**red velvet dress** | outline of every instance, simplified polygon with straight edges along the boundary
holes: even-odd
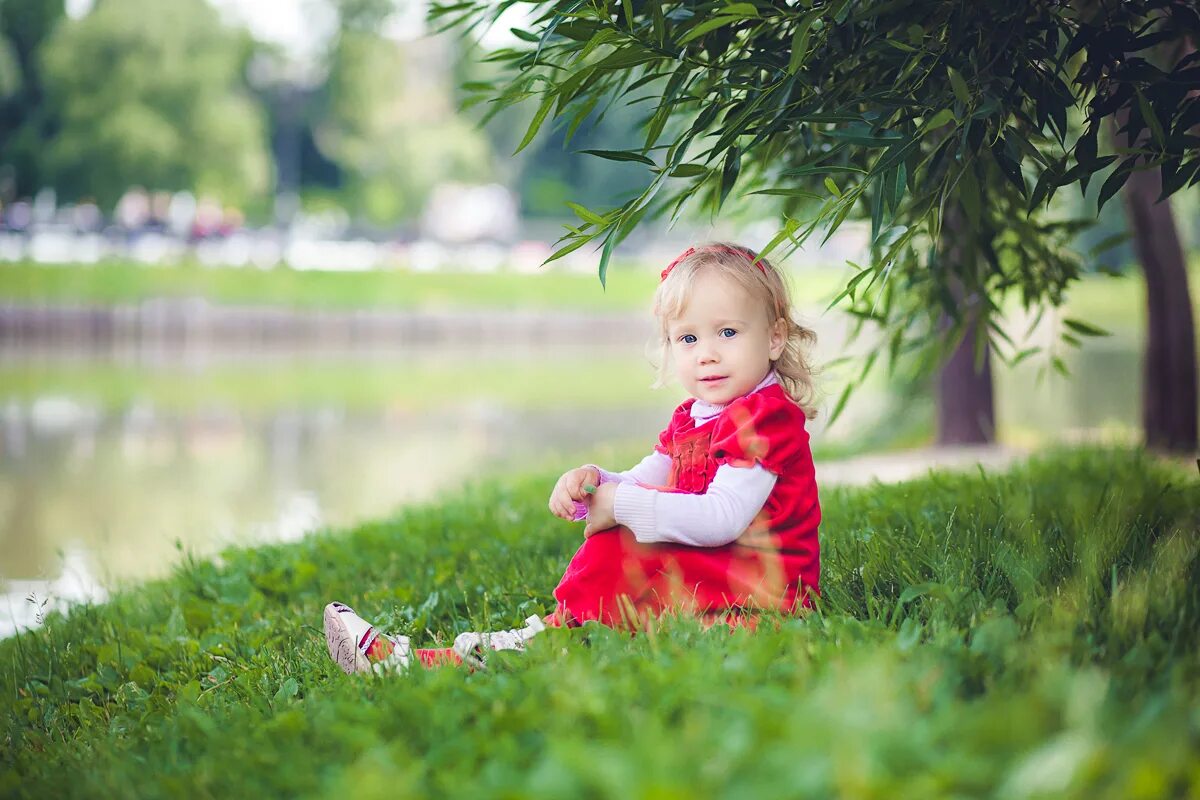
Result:
[[[818,531],[821,516],[805,415],[777,383],[732,401],[716,419],[696,426],[690,414],[693,398],[678,406],[655,448],[673,459],[668,484],[658,490],[705,494],[720,465],[751,466],[757,461],[777,476],[776,484],[758,515],[733,543],[717,547],[701,547],[671,543],[640,544],[628,528],[618,525],[590,536],[575,553],[553,595],[558,602],[555,616],[569,624],[595,619],[612,627],[630,627],[669,608],[711,616],[715,614],[736,615],[754,608],[775,608],[788,611],[810,604],[809,591],[818,594],[820,569]]]

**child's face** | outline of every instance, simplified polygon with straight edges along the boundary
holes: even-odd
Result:
[[[749,392],[767,376],[772,361],[781,355],[786,343],[786,321],[781,319],[770,326],[766,308],[740,286],[718,274],[709,272],[698,275],[689,301],[678,317],[668,321],[667,331],[670,341],[670,351],[677,377],[691,396],[710,403],[725,404]]]

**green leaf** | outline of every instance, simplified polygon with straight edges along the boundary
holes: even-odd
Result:
[[[874,267],[861,268],[853,262],[847,261],[849,265],[861,270],[853,276],[841,292],[830,301],[825,310],[827,311],[833,308],[844,297],[849,296],[854,300],[854,293],[858,284],[869,275],[875,272]]]
[[[578,249],[588,242],[592,240],[593,236],[581,236],[573,241],[556,251],[542,263],[544,265],[556,260]]]
[[[722,205],[736,181],[740,173],[740,148],[735,145],[727,151],[722,171],[720,194],[718,202],[718,208]]]
[[[1049,192],[1051,188],[1058,185],[1059,174],[1057,166],[1052,166],[1043,170],[1036,183],[1027,206],[1027,212],[1031,212],[1045,200],[1049,203]]]
[[[1069,318],[1065,318],[1062,323],[1080,335],[1095,337],[1103,337],[1112,336],[1111,332],[1077,319]]]
[[[868,173],[863,169],[846,165],[828,165],[815,164],[781,171],[780,176],[785,177],[800,177],[805,175],[818,174],[824,174],[834,172],[850,172],[862,174]]]
[[[759,253],[760,256],[765,258],[777,246],[786,239],[790,238],[800,225],[799,221],[789,217],[785,217],[785,224]]]
[[[681,164],[672,169],[669,174],[670,177],[685,178],[696,177],[709,174],[710,169],[702,165],[693,163]]]
[[[606,277],[607,269],[611,254],[616,241],[615,230],[608,237],[605,242],[602,252],[598,270],[599,279],[603,288],[606,288]]]
[[[559,82],[557,86],[557,92],[559,99],[559,114],[564,106],[574,99],[596,73],[594,66],[588,65],[577,70]]]
[[[634,24],[634,17],[631,0],[622,0],[622,4],[624,11],[625,21],[627,30],[632,31]]]
[[[564,139],[564,148],[569,144],[581,123],[591,114],[600,99],[599,95],[594,94],[588,98],[576,112],[568,126]]]
[[[1164,132],[1160,122],[1154,110],[1140,88],[1135,85],[1134,89],[1138,102],[1139,108],[1141,115],[1150,129],[1153,139],[1160,150],[1165,149],[1166,145]]]
[[[1097,214],[1102,209],[1104,204],[1124,185],[1131,171],[1129,167],[1132,158],[1125,161],[1112,172],[1102,186],[1097,199]]]
[[[1016,366],[1037,353],[1040,352],[1040,347],[1035,346],[1022,350],[1016,354],[1010,362],[1009,361],[1010,366]]]
[[[981,192],[972,167],[969,163],[962,170],[959,189],[957,193],[964,209],[968,220],[973,229],[979,229],[982,217]]]
[[[921,132],[927,132],[940,127],[950,122],[954,121],[955,117],[952,109],[942,109],[924,122],[921,127]]]
[[[807,190],[801,189],[763,189],[750,192],[745,196],[756,195],[782,196],[789,197],[803,197],[813,199],[822,199],[823,195]]]
[[[897,165],[893,196],[889,200],[889,207],[894,213],[900,206],[907,188],[907,171],[906,164],[902,161]]]
[[[1107,236],[1089,250],[1089,255],[1095,257],[1131,239],[1133,234],[1129,231],[1124,231]]]
[[[667,82],[660,104],[647,127],[647,133],[643,151],[648,150],[655,145],[664,128],[667,121],[675,107],[675,99],[687,81],[692,67],[686,61],[676,69]]]
[[[573,202],[568,201],[566,204],[583,220],[598,226],[602,226],[606,223],[604,218],[581,205]]]
[[[288,677],[280,686],[273,698],[273,702],[278,703],[296,696],[299,688],[297,682],[294,678]]]
[[[882,247],[889,247],[906,234],[909,230],[908,226],[901,224],[896,224],[889,227],[882,232],[875,243]]]
[[[609,160],[635,162],[644,164],[650,166],[657,166],[653,160],[641,154],[634,151],[621,151],[590,149],[586,149],[577,152],[594,155]]]
[[[519,28],[513,27],[510,28],[510,32],[519,39],[527,42],[534,43],[539,41],[540,37],[536,35]]]
[[[836,196],[840,198],[842,193],[834,181],[831,176],[826,176],[823,182],[826,189]]]
[[[560,23],[557,28],[557,32],[562,36],[580,42],[589,42],[601,29],[595,21],[581,19],[568,22]]]
[[[737,15],[746,18],[755,18],[759,16],[758,8],[751,3],[745,2],[735,2],[721,8],[718,12],[722,15]]]
[[[947,70],[952,89],[957,99],[965,105],[970,105],[971,101],[971,95],[966,83],[959,73],[952,67],[947,66]]]
[[[887,176],[885,175],[876,181],[876,186],[874,191],[870,193],[871,211],[871,237],[873,241],[876,238],[882,226],[884,206],[883,199],[883,193],[887,184]]]
[[[549,23],[543,31],[534,54],[534,62],[537,62],[544,46],[554,33],[557,27],[561,22],[566,20],[586,2],[586,0],[574,0],[569,5],[558,13],[552,16]]]
[[[826,137],[850,143],[872,147],[883,147],[891,145],[906,138],[902,134],[896,131],[888,131],[872,132],[871,126],[865,123],[857,122],[850,125],[843,129],[835,129],[823,132]]]
[[[533,140],[554,103],[556,94],[554,91],[547,91],[541,104],[535,114],[525,134],[518,147],[512,155],[516,155]]]
[[[595,64],[595,68],[604,70],[615,69],[625,69],[653,60],[661,58],[661,56],[639,46],[628,45],[614,52]]]
[[[833,425],[842,413],[848,401],[854,385],[848,382],[840,395],[838,400],[827,424],[826,428]]]
[[[679,46],[685,44],[713,30],[746,19],[742,16],[719,16],[700,23],[686,32],[678,41]]]
[[[654,39],[657,44],[662,45],[665,37],[665,31],[666,25],[665,16],[660,3],[649,3],[650,6]]]
[[[790,74],[795,74],[803,63],[806,54],[813,21],[819,17],[821,11],[815,10],[808,13],[801,17],[791,40],[791,53],[786,71]]]

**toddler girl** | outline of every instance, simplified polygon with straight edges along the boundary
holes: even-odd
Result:
[[[671,368],[691,397],[677,408],[652,452],[630,470],[615,473],[590,464],[565,472],[550,493],[549,510],[570,521],[581,503],[588,513],[583,541],[554,592],[557,608],[547,618],[529,617],[524,629],[460,634],[450,649],[412,649],[407,637],[382,634],[340,602],[325,609],[325,628],[330,654],[346,672],[404,668],[415,658],[423,665],[464,662],[479,668],[487,650],[522,650],[526,641],[547,626],[575,626],[590,620],[635,630],[649,619],[672,609],[699,615],[707,621],[754,625],[754,608],[795,611],[810,604],[810,593],[819,595],[819,502],[805,422],[812,416],[813,383],[807,354],[816,334],[793,321],[787,288],[777,268],[744,247],[718,243],[688,249],[664,270],[654,300],[662,351],[657,387]]]

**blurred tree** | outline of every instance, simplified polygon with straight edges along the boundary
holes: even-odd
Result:
[[[222,26],[216,11],[203,0],[173,0],[167,8],[155,0],[102,0],[82,19],[64,21],[46,41],[42,59],[47,94],[62,123],[46,144],[45,163],[48,180],[68,199],[89,195],[110,207],[131,184],[166,190],[188,189],[218,197],[239,204],[266,191],[270,170],[261,110],[246,95],[242,80],[252,44],[247,34]]]
[[[486,139],[452,105],[453,88],[449,81],[452,65],[447,41],[435,40],[394,41],[380,34],[395,5],[389,0],[334,0],[339,20],[338,32],[328,51],[329,78],[316,99],[312,132],[318,149],[341,168],[343,202],[356,216],[377,225],[391,225],[419,214],[435,185],[450,180],[478,183],[493,178],[492,156]]]
[[[41,67],[38,57],[40,47],[64,15],[64,0],[0,0],[0,201],[19,195],[30,195],[41,186],[40,165],[41,143],[53,129],[55,120],[45,102]]]
[[[1166,182],[1179,179],[1165,168],[1133,170],[1122,192],[1146,286],[1147,310],[1147,333],[1143,366],[1142,419],[1146,443],[1155,449],[1190,452],[1197,447],[1197,385],[1195,328],[1186,265],[1169,198],[1164,197]],[[1130,152],[1154,148],[1154,138],[1162,139],[1162,131],[1143,128],[1140,138],[1128,109],[1122,108],[1110,121],[1115,143]],[[1196,47],[1185,38],[1174,42],[1176,50],[1165,57],[1168,64],[1196,59]],[[1192,103],[1200,99],[1195,91],[1188,94]],[[1143,115],[1153,114],[1153,109],[1143,109]],[[1200,140],[1192,137],[1194,147]]]
[[[1200,71],[1189,56],[1160,71],[1137,53],[1200,30],[1200,16],[1187,0],[1140,0],[1104,5],[1094,17],[1062,3],[965,4],[946,0],[706,1],[559,0],[533,3],[534,30],[518,32],[527,44],[494,53],[510,80],[477,88],[500,106],[541,98],[521,145],[527,145],[546,119],[581,120],[601,101],[653,93],[659,101],[644,114],[642,147],[600,156],[643,164],[651,174],[641,194],[612,210],[579,209],[580,224],[563,238],[554,258],[600,238],[602,282],[613,247],[648,214],[673,216],[697,201],[716,214],[736,184],[782,197],[783,228],[766,250],[799,248],[818,228],[828,237],[852,212],[871,219],[871,257],[838,298],[861,324],[878,324],[885,341],[867,354],[862,375],[885,353],[890,363],[914,350],[931,367],[962,347],[949,369],[960,369],[968,389],[966,439],[990,436],[985,365],[992,351],[1013,364],[1037,351],[1011,340],[998,322],[1001,297],[1015,291],[1029,311],[1061,305],[1065,289],[1081,272],[1080,259],[1064,245],[1089,221],[1056,219],[1043,211],[1059,188],[1077,183],[1085,190],[1091,177],[1119,161],[1099,193],[1101,208],[1135,169],[1164,166],[1164,196],[1200,179],[1192,126],[1200,116],[1200,105],[1186,98],[1200,83]],[[433,7],[431,18],[470,29],[494,19],[516,1],[467,0]],[[1097,137],[1104,121],[1123,108],[1129,112],[1129,135],[1151,131],[1153,146],[1099,153]],[[1100,331],[1085,322],[1068,319],[1061,337],[1071,344]],[[1069,144],[1068,110],[1086,105],[1083,131]],[[1171,399],[1195,415],[1195,396]]]
[[[343,196],[352,212],[382,226],[418,215],[434,186],[449,179],[476,182],[489,179],[492,173],[490,152],[485,138],[451,108],[449,87],[436,81],[436,66],[426,75],[416,74],[415,49],[423,45],[412,41],[403,46],[374,34],[343,29],[331,53],[331,68],[314,134],[318,147],[342,168]]]

